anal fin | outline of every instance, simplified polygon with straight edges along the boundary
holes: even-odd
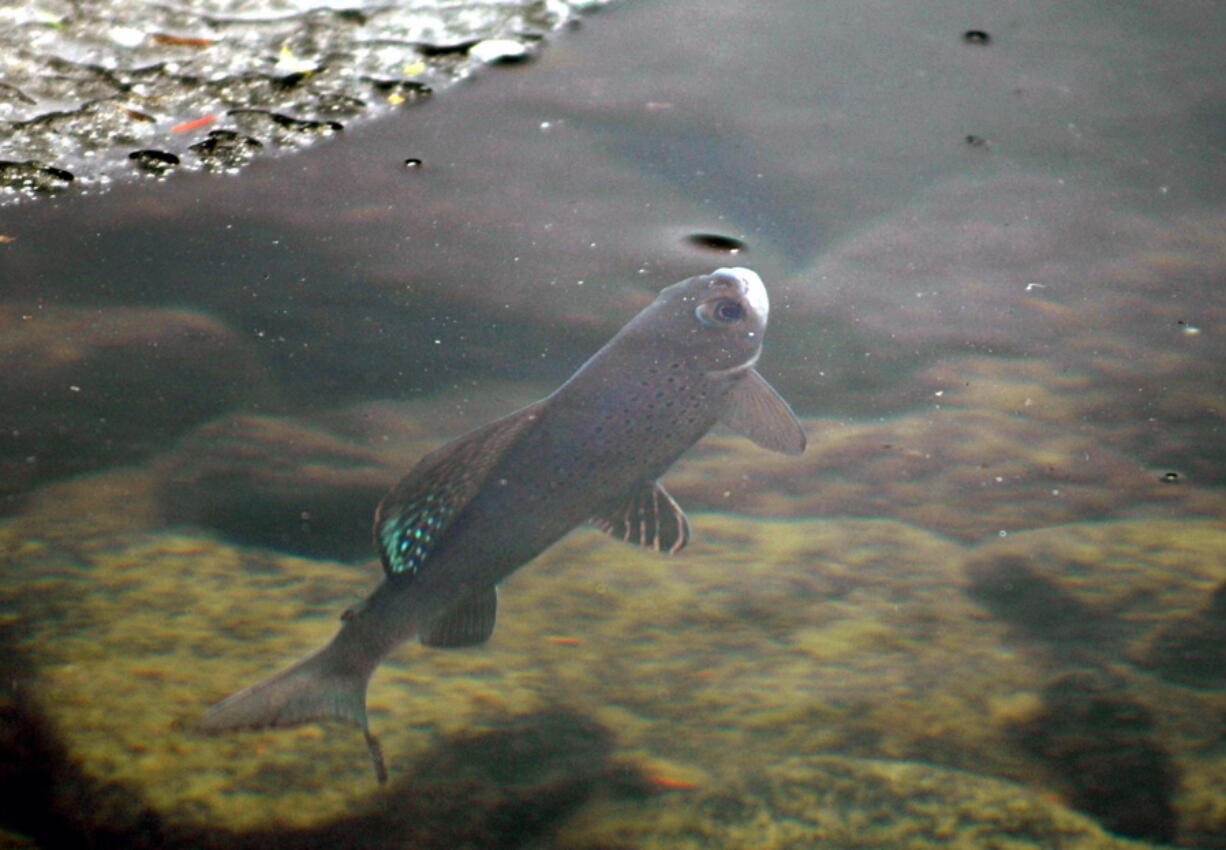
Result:
[[[433,648],[458,648],[475,646],[487,642],[494,631],[497,608],[497,587],[490,587],[475,594],[429,626],[419,637],[421,645]]]
[[[687,544],[690,532],[689,523],[683,510],[659,482],[651,481],[638,486],[612,508],[592,517],[591,523],[611,536],[627,542],[670,553],[676,553]]]

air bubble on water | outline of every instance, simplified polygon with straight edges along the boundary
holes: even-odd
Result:
[[[714,233],[705,233],[699,232],[690,234],[684,237],[683,241],[691,246],[714,253],[734,255],[749,251],[747,243],[735,237]]]

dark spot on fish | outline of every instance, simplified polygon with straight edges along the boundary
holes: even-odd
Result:
[[[980,136],[971,134],[965,136],[965,142],[968,146],[980,148],[986,148],[988,144],[986,139]]]
[[[749,251],[746,243],[733,237],[710,233],[694,233],[684,237],[683,241],[694,247],[713,253],[728,254],[740,254]]]
[[[1181,477],[1178,472],[1172,471],[1168,471],[1162,475],[1160,479],[1163,483],[1172,484],[1177,484],[1181,482]]]
[[[978,46],[987,46],[991,41],[991,36],[986,31],[980,30],[969,30],[964,32],[962,38],[965,43]]]
[[[146,149],[131,152],[127,157],[139,168],[147,172],[158,174],[162,174],[181,163],[180,157],[172,153],[158,150]]]
[[[405,168],[414,169],[421,168],[424,164],[422,159],[415,157],[409,157],[404,160],[403,164]]]

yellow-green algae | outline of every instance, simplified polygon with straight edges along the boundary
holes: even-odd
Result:
[[[922,764],[835,757],[790,756],[745,774],[725,787],[661,797],[647,803],[599,801],[575,817],[541,850],[601,850],[612,847],[633,847],[642,850],[752,850],[890,848],[909,850],[1126,850],[1152,846],[1107,835],[1099,826],[1037,793],[1011,783]]]
[[[1140,521],[1072,525],[1018,535],[973,550],[905,523],[885,520],[767,520],[699,513],[692,545],[675,558],[644,552],[589,530],[576,532],[505,583],[498,630],[487,647],[449,652],[403,646],[376,673],[370,694],[371,724],[381,737],[393,774],[403,774],[444,735],[477,730],[540,708],[561,707],[594,718],[613,732],[617,757],[653,775],[699,784],[699,794],[732,800],[787,759],[828,754],[931,762],[971,771],[961,781],[998,789],[984,774],[1044,783],[1046,776],[1007,742],[1010,729],[1037,711],[1042,681],[1058,670],[965,593],[964,564],[1011,553],[1079,567],[1060,578],[1126,620],[1150,624],[1197,606],[1211,583],[1225,579],[1226,528],[1221,523]],[[379,796],[357,731],[339,725],[205,738],[190,729],[207,704],[275,670],[330,637],[341,611],[378,581],[377,568],[293,557],[229,544],[193,531],[142,531],[150,484],[131,470],[45,493],[24,517],[0,525],[0,548],[8,561],[3,606],[38,674],[26,685],[83,771],[95,778],[124,784],[172,822],[224,829],[306,826],[367,809]],[[1187,834],[1212,834],[1226,823],[1220,791],[1226,760],[1207,745],[1210,721],[1226,708],[1221,692],[1196,692],[1129,668],[1130,687],[1162,717],[1158,735],[1183,771],[1177,806]],[[672,835],[673,825],[702,817],[690,803],[668,800],[643,807],[639,834]],[[792,817],[763,810],[745,840],[786,842]],[[955,812],[950,840],[973,833],[975,804],[970,794]],[[579,824],[603,822],[596,807],[567,831],[578,847],[599,845]],[[821,805],[821,796],[798,778],[789,793]],[[608,802],[623,821],[638,805]],[[1131,643],[1107,662],[1123,669]],[[851,845],[831,826],[831,847]]]
[[[768,516],[893,517],[970,543],[1006,533],[1097,518],[1117,518],[1145,514],[1215,517],[1226,515],[1226,496],[1217,488],[1165,484],[1160,470],[1150,469],[1113,446],[1109,433],[1090,427],[1076,429],[1027,415],[989,409],[941,408],[878,421],[806,420],[811,446],[800,459],[755,452],[739,437],[716,434],[701,442],[688,462],[669,477],[670,490],[684,505]]]

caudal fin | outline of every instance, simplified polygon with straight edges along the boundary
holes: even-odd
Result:
[[[365,706],[366,690],[370,671],[349,669],[337,663],[330,644],[309,655],[290,667],[227,698],[208,709],[197,725],[202,731],[215,733],[234,730],[288,727],[319,720],[339,720],[359,726],[363,731],[379,782],[386,782],[387,776],[379,744],[369,730]]]

